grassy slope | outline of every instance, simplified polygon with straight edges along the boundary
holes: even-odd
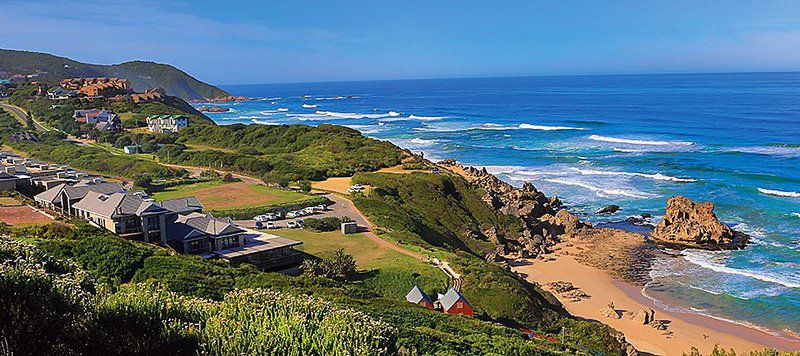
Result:
[[[98,76],[126,78],[131,81],[132,86],[135,90],[140,91],[158,86],[166,89],[168,94],[179,97],[185,100],[224,96],[230,95],[221,89],[200,81],[177,68],[169,65],[143,61],[135,61],[112,65],[86,64],[66,58],[43,53],[0,49],[0,68],[11,73],[33,74],[36,70],[49,72],[38,80],[54,82],[71,77],[93,77]]]
[[[206,209],[217,210],[258,207],[270,204],[280,204],[301,201],[309,198],[309,195],[301,193],[259,185],[247,184],[246,190],[241,189],[241,185],[246,184],[241,182],[231,183],[220,181],[213,181],[173,186],[154,193],[152,197],[159,201],[194,195],[200,197]],[[245,204],[236,204],[236,199],[238,194],[244,194],[249,201],[257,200],[259,201]],[[234,187],[235,186],[236,195],[232,195],[214,188]]]

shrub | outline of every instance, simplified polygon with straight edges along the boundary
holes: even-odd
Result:
[[[319,260],[312,259],[304,261],[301,267],[304,273],[314,277],[323,277],[332,279],[343,280],[351,279],[356,273],[356,263],[354,257],[346,253],[343,249],[338,249],[331,258]]]
[[[348,217],[326,217],[322,218],[309,218],[304,220],[304,224],[305,228],[318,232],[323,232],[334,231],[338,230],[343,222],[351,221]]]

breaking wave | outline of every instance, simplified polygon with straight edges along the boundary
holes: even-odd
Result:
[[[757,146],[753,147],[736,147],[727,150],[730,152],[735,152],[755,154],[764,155],[768,155],[790,157],[800,157],[800,147],[782,146]]]
[[[785,197],[800,198],[800,193],[791,191],[771,190],[772,189],[757,188],[758,191],[763,194],[782,197]]]
[[[520,129],[524,129],[539,130],[547,131],[568,130],[584,130],[586,129],[578,127],[562,126],[555,126],[539,125],[535,125],[523,123],[518,126]]]
[[[255,119],[252,119],[251,121],[256,124],[265,125],[280,125],[280,123],[267,121]]]
[[[690,146],[695,144],[693,142],[683,141],[656,141],[642,140],[619,138],[597,135],[593,135],[589,136],[590,140],[613,143],[617,143],[635,145],[662,146]]]
[[[603,197],[619,197],[619,196],[632,198],[643,199],[650,198],[651,196],[641,192],[631,190],[621,189],[602,188],[578,181],[570,179],[550,178],[548,179],[543,179],[543,181],[558,184],[574,186],[580,187],[592,191],[597,195]]]
[[[303,104],[302,107],[305,108],[315,108],[319,105],[315,104]]]
[[[679,182],[684,183],[696,182],[696,179],[688,178],[681,178],[669,176],[659,173],[652,174],[629,172],[604,171],[596,170],[589,170],[577,169],[578,172],[584,175],[606,175],[631,176],[645,178],[656,180],[665,181]]]
[[[687,261],[698,266],[718,272],[743,276],[766,282],[778,284],[791,288],[800,288],[800,278],[784,274],[774,275],[768,272],[764,271],[739,269],[726,266],[713,260],[717,257],[716,253],[697,250],[685,250],[682,257]]]

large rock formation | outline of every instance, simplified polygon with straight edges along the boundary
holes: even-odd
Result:
[[[571,231],[575,229],[576,224],[570,217],[577,219],[565,211],[560,216],[557,212],[562,203],[555,197],[549,198],[539,191],[531,183],[525,183],[521,188],[517,188],[482,169],[460,165],[454,160],[448,160],[437,163],[440,167],[451,171],[461,176],[471,184],[481,188],[485,193],[482,200],[501,213],[515,216],[524,221],[525,225],[522,235],[514,240],[507,239],[491,229],[483,232],[490,240],[504,246],[505,253],[524,258],[537,256],[549,252],[549,247],[557,243],[557,237],[567,229]],[[497,259],[500,250],[488,253],[487,258]],[[564,225],[553,225],[554,221]],[[558,216],[561,220],[553,220]]]
[[[714,206],[712,202],[697,203],[683,196],[670,197],[667,203],[666,213],[663,219],[655,228],[652,237],[665,242],[711,248],[735,248],[743,246],[747,239],[746,235],[735,231],[720,222],[714,213]]]

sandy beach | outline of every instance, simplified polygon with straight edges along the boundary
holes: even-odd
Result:
[[[708,355],[715,345],[726,348],[732,348],[740,353],[771,348],[783,350],[800,350],[800,343],[776,337],[763,331],[700,315],[666,311],[641,294],[641,288],[612,278],[610,274],[600,269],[583,264],[573,256],[581,251],[571,247],[564,247],[558,252],[548,255],[549,259],[528,260],[518,260],[513,269],[524,276],[529,282],[537,282],[549,289],[547,283],[562,281],[570,282],[577,288],[590,296],[577,301],[565,295],[554,294],[571,314],[577,317],[599,321],[621,331],[629,342],[638,350],[646,354],[663,355],[680,355],[684,352],[689,352],[692,346],[696,347],[704,354]],[[667,326],[667,331],[659,330],[649,325],[637,324],[629,315],[645,308],[649,308],[655,311],[655,320],[662,320]],[[612,302],[622,318],[607,317],[601,310]]]

